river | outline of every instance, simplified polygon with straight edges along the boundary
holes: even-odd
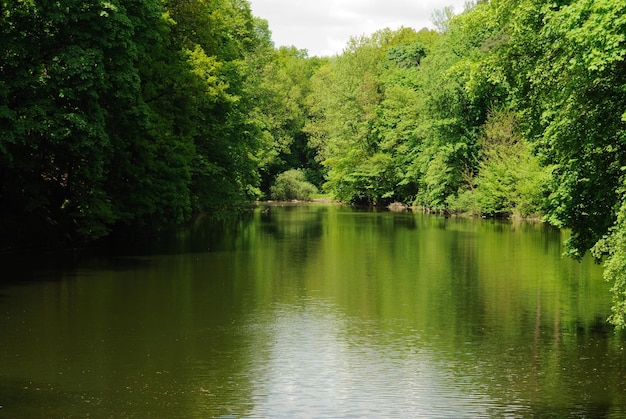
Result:
[[[335,205],[259,206],[238,219],[218,222],[203,218],[152,240],[87,252],[14,257],[4,263],[0,293],[0,417],[21,418],[87,417],[186,418],[327,418],[626,417],[626,339],[604,324],[611,305],[609,286],[602,279],[601,268],[586,258],[580,263],[562,257],[565,232],[540,223],[463,219],[404,212],[366,211]]]

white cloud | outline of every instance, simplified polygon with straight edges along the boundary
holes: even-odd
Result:
[[[414,28],[418,30],[424,27],[432,27],[431,16],[434,10],[451,5],[458,12],[462,11],[465,0],[302,0],[250,0],[254,15],[267,20],[276,46],[293,45],[300,49],[307,49],[310,55],[332,55],[341,53],[351,36],[370,35],[380,29],[386,28],[397,29],[402,26]]]

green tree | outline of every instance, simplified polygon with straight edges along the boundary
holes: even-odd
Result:
[[[477,215],[496,217],[538,217],[544,213],[545,199],[550,192],[549,187],[551,183],[551,168],[542,166],[538,158],[532,154],[532,148],[522,137],[515,114],[510,111],[497,111],[491,113],[484,127],[484,133],[479,140],[481,147],[478,175],[468,175],[468,189],[461,193],[458,198],[450,198],[452,208],[461,212],[468,211]]]
[[[528,138],[532,139],[538,154],[546,164],[555,164],[555,188],[548,202],[548,218],[551,223],[573,230],[567,247],[571,256],[580,257],[592,247],[598,260],[605,257],[605,277],[614,284],[614,311],[611,321],[620,327],[626,326],[626,286],[623,247],[623,220],[625,148],[626,71],[624,65],[626,54],[626,5],[616,0],[575,0],[556,3],[536,0],[520,1],[510,13],[507,28],[508,39],[501,58],[515,92],[515,103],[521,111]]]
[[[254,111],[255,117],[261,122],[267,143],[259,163],[262,176],[262,189],[267,192],[276,175],[290,168],[300,167],[320,183],[321,179],[319,163],[314,159],[314,154],[309,145],[309,135],[303,130],[309,115],[306,101],[311,89],[311,77],[324,60],[315,57],[309,58],[306,50],[299,50],[294,47],[281,47],[266,54],[258,72],[259,80],[257,85]]]
[[[190,165],[194,150],[192,140],[188,133],[191,129],[184,113],[190,109],[184,106],[176,110],[174,104],[180,104],[184,99],[185,74],[189,69],[178,51],[172,47],[170,36],[172,23],[158,2],[147,1],[126,6],[135,41],[134,56],[127,66],[136,68],[133,79],[120,78],[114,96],[118,96],[115,113],[111,113],[109,128],[112,145],[112,157],[107,171],[108,175],[105,188],[119,215],[117,222],[119,228],[130,229],[141,228],[158,229],[165,225],[181,222],[187,219],[191,213],[190,180]],[[121,93],[130,86],[134,89],[129,92]]]
[[[419,140],[412,146],[418,150],[410,170],[419,186],[416,202],[419,206],[436,210],[446,210],[450,197],[454,197],[467,178],[467,174],[474,175],[478,170],[476,157],[479,150],[478,138],[490,108],[507,97],[506,88],[501,88],[499,79],[488,76],[484,69],[489,62],[489,50],[486,46],[499,31],[499,22],[496,18],[496,8],[489,3],[483,3],[450,20],[448,29],[426,58],[422,61],[419,79]]]
[[[398,139],[392,132],[400,117],[397,113],[404,104],[398,103],[409,96],[397,90],[386,98],[386,88],[392,86],[389,82],[393,77],[385,75],[392,69],[411,67],[420,61],[425,49],[424,45],[414,43],[417,35],[415,31],[404,28],[397,31],[382,30],[369,37],[353,38],[343,54],[318,71],[313,80],[314,89],[311,96],[312,114],[306,129],[312,136],[312,145],[317,148],[319,157],[327,171],[325,188],[341,200],[360,203],[379,204],[396,196],[401,174],[394,159]]]
[[[389,48],[386,58],[382,63],[383,70],[380,77],[383,88],[383,97],[377,108],[379,121],[377,129],[380,133],[380,147],[390,158],[389,164],[393,173],[393,182],[390,186],[390,191],[383,196],[390,200],[411,203],[415,200],[418,189],[418,175],[411,170],[420,151],[419,123],[421,114],[420,103],[420,64],[430,51],[426,44],[434,45],[432,37],[433,32],[422,30],[411,39]]]
[[[190,118],[195,122],[191,134],[194,143],[195,156],[191,165],[191,186],[192,204],[195,211],[201,211],[221,209],[255,198],[259,195],[258,157],[265,144],[262,140],[261,126],[251,113],[256,85],[252,76],[256,69],[249,57],[271,41],[266,38],[270,35],[251,14],[249,2],[241,0],[234,1],[222,0],[215,2],[171,0],[166,3],[168,14],[175,23],[172,28],[173,43],[183,52],[193,77],[189,83],[187,100],[191,102]]]
[[[258,195],[258,153],[264,145],[259,138],[260,129],[250,112],[255,84],[249,82],[255,70],[248,57],[270,41],[251,15],[247,1],[169,1],[143,0],[127,4],[122,2],[27,2],[3,0],[0,27],[3,44],[0,50],[0,120],[0,209],[8,236],[30,238],[33,232],[46,231],[71,239],[93,239],[107,234],[112,229],[156,228],[187,219],[192,211],[220,208]]]
[[[119,185],[114,178],[115,165],[126,163],[131,142],[138,148],[143,147],[135,135],[145,138],[144,129],[148,127],[147,109],[141,97],[141,78],[137,64],[149,43],[157,39],[162,10],[151,1],[138,2],[127,7],[115,1],[103,3],[69,1],[63,4],[48,2],[7,2],[3,3],[1,27],[3,40],[7,41],[2,48],[2,88],[3,108],[1,179],[3,212],[31,220],[43,230],[54,229],[78,237],[97,237],[107,233],[112,224],[131,215],[124,211],[123,196],[112,193]],[[117,157],[125,158],[124,162],[118,162]],[[20,224],[29,224],[22,218]]]

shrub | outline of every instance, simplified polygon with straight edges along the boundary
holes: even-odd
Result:
[[[279,200],[309,200],[313,194],[318,192],[316,187],[305,179],[306,177],[303,171],[299,169],[292,169],[278,175],[273,186],[270,189],[270,195],[272,199]]]

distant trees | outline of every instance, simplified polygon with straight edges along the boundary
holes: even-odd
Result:
[[[416,93],[414,88],[416,67],[426,53],[424,42],[429,43],[433,36],[430,32],[417,33],[409,28],[393,32],[389,30],[380,31],[369,37],[353,38],[343,54],[320,68],[313,78],[313,90],[311,94],[311,117],[304,128],[311,136],[311,145],[317,149],[319,158],[326,170],[326,189],[341,200],[369,204],[381,204],[386,201],[402,199],[400,190],[412,181],[404,177],[407,161],[408,143],[415,139],[416,121]]]
[[[323,184],[323,177],[320,172],[320,164],[315,158],[315,152],[309,145],[309,135],[303,129],[309,117],[310,111],[308,104],[312,76],[326,60],[315,57],[309,58],[305,50],[299,50],[294,47],[281,47],[262,56],[257,73],[258,84],[255,90],[254,110],[253,115],[263,129],[263,140],[266,144],[259,158],[259,169],[261,177],[261,189],[267,193],[276,176],[292,168],[302,168],[307,177],[319,185]]]
[[[483,132],[478,141],[480,148],[477,174],[466,173],[465,185],[456,196],[449,197],[448,202],[452,211],[465,212],[475,215],[495,217],[541,217],[545,212],[546,198],[549,194],[552,180],[552,166],[543,166],[540,161],[532,152],[531,145],[521,134],[517,115],[511,111],[493,111],[489,116],[483,127]]]
[[[312,136],[312,143],[318,150],[318,155],[327,171],[325,188],[341,200],[361,203],[378,204],[400,201],[439,211],[451,210],[450,200],[455,200],[455,210],[469,210],[458,206],[457,195],[472,187],[467,182],[478,174],[481,165],[480,140],[489,111],[506,103],[510,94],[506,80],[491,53],[500,36],[500,29],[489,5],[484,3],[457,17],[448,12],[445,16],[445,33],[425,30],[417,32],[406,27],[396,31],[384,30],[367,37],[352,40],[342,55],[330,62],[313,76],[312,117],[305,128]],[[490,210],[480,212],[494,214],[499,213]],[[512,208],[506,208],[502,213],[512,212]]]

